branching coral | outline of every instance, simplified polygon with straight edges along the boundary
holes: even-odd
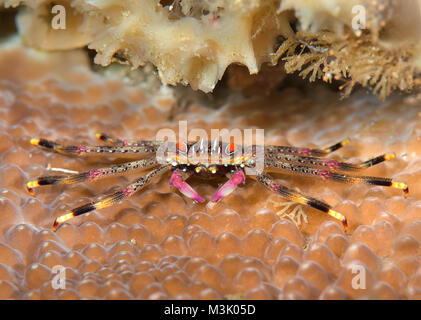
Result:
[[[397,48],[389,51],[373,44],[370,35],[356,36],[350,36],[340,39],[330,32],[318,32],[317,37],[313,34],[305,32],[298,32],[297,38],[304,41],[299,41],[295,39],[287,39],[279,48],[274,56],[274,64],[281,56],[287,55],[282,59],[286,61],[285,68],[288,73],[300,71],[299,75],[304,78],[308,77],[311,82],[320,79],[329,83],[333,79],[346,81],[342,87],[344,96],[348,96],[356,83],[364,87],[371,87],[374,93],[379,94],[380,98],[385,99],[394,89],[407,90],[412,90],[415,83],[414,50]]]
[[[272,199],[271,203],[277,208],[283,208],[276,212],[276,215],[281,219],[289,219],[298,227],[300,227],[302,223],[308,224],[308,219],[303,209],[303,206],[295,202],[289,201],[273,201]]]

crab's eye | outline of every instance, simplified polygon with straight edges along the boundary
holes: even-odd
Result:
[[[230,155],[234,154],[237,150],[237,145],[235,143],[231,143],[227,145],[225,149],[225,153],[229,155]]]
[[[179,151],[181,153],[186,153],[187,151],[187,146],[185,142],[178,142],[176,146],[178,152]]]

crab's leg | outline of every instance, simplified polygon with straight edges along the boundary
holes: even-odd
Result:
[[[106,134],[102,133],[96,133],[95,135],[98,140],[102,141],[111,145],[124,145],[124,140],[112,138],[112,137]]]
[[[342,162],[339,162],[333,159],[329,160],[312,157],[301,156],[281,154],[268,154],[267,157],[275,163],[279,161],[281,166],[283,161],[291,162],[295,162],[301,164],[312,166],[323,167],[331,170],[350,171],[354,171],[363,169],[368,168],[375,165],[395,158],[395,154],[391,153],[381,155],[361,163],[354,164]]]
[[[348,144],[349,144],[350,140],[346,139],[331,146],[324,149],[319,149],[301,148],[286,146],[265,146],[265,154],[267,155],[271,153],[276,154],[282,153],[283,154],[292,154],[304,156],[309,156],[322,157],[327,155],[335,151]]]
[[[342,222],[344,229],[347,230],[348,226],[346,217],[336,211],[332,210],[331,206],[326,203],[311,197],[309,197],[297,191],[288,188],[282,185],[275,182],[269,175],[263,173],[258,175],[257,176],[257,180],[271,190],[279,194],[288,200],[292,201],[312,207],[318,210],[328,214],[338,220]]]
[[[187,182],[183,181],[189,177],[178,170],[174,170],[170,179],[170,186],[173,186],[177,188],[182,194],[191,199],[197,201],[201,203],[205,201],[204,200]]]
[[[404,190],[405,199],[409,193],[408,187],[405,183],[392,181],[392,179],[388,178],[377,177],[367,176],[353,176],[345,174],[333,172],[329,170],[325,170],[312,168],[307,166],[301,166],[292,164],[287,162],[273,161],[268,159],[264,161],[269,170],[270,168],[287,170],[288,171],[299,174],[315,176],[325,179],[343,183],[356,184],[363,184],[392,187]]]
[[[37,139],[35,138],[30,140],[31,144],[59,153],[69,155],[80,155],[78,156],[93,154],[134,154],[142,154],[155,153],[158,148],[147,144],[136,146],[87,146],[83,145],[75,146],[65,146],[50,140],[42,139]]]
[[[95,136],[100,140],[109,144],[115,146],[143,147],[154,148],[158,148],[160,144],[159,142],[146,140],[136,141],[131,141],[124,139],[115,138],[103,133],[97,133]]]
[[[212,196],[211,200],[212,202],[216,202],[223,199],[225,197],[232,193],[240,183],[245,183],[245,175],[242,169],[240,169],[235,172],[234,172],[232,176],[223,186],[218,189],[216,193]]]
[[[114,175],[124,174],[129,171],[156,166],[158,163],[155,158],[148,158],[141,160],[114,165],[105,168],[95,169],[90,170],[85,172],[67,175],[51,176],[43,176],[39,177],[35,180],[28,182],[26,186],[29,192],[33,195],[33,188],[40,186],[48,185],[69,184],[73,184],[85,181],[92,181],[108,177]]]
[[[166,172],[171,168],[168,164],[164,166],[160,166],[150,172],[143,177],[136,180],[125,188],[101,200],[89,203],[71,210],[70,212],[55,219],[53,226],[53,231],[56,231],[57,227],[61,224],[68,220],[91,211],[96,210],[102,209],[113,205],[131,196],[136,192],[140,190],[150,183],[153,178],[157,176],[161,175]]]

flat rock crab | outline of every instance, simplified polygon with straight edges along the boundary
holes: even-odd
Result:
[[[376,185],[403,189],[406,198],[408,194],[408,186],[402,182],[396,182],[389,178],[355,175],[350,175],[342,172],[361,170],[394,158],[393,152],[386,154],[355,164],[322,158],[349,143],[347,139],[323,149],[298,148],[289,146],[263,145],[240,146],[232,142],[226,143],[218,140],[212,141],[201,140],[196,143],[143,141],[132,142],[112,138],[104,134],[97,134],[97,138],[109,144],[97,146],[67,146],[45,139],[31,139],[32,144],[61,154],[83,156],[93,154],[151,156],[145,158],[79,173],[61,175],[43,176],[27,183],[27,189],[33,196],[33,188],[45,185],[73,184],[85,181],[94,181],[113,175],[121,175],[133,170],[152,169],[145,175],[137,179],[120,190],[102,199],[78,207],[55,219],[53,227],[54,232],[59,225],[72,218],[91,211],[111,206],[131,196],[149,184],[152,179],[165,173],[171,171],[170,185],[176,188],[185,196],[195,201],[202,202],[206,201],[185,181],[193,175],[205,179],[220,177],[227,177],[228,181],[219,188],[210,200],[214,202],[219,201],[233,192],[239,184],[245,183],[248,170],[252,170],[254,178],[269,189],[290,201],[310,206],[331,216],[341,222],[346,231],[348,225],[346,217],[340,213],[333,210],[329,204],[277,183],[267,172],[280,171],[311,176],[343,183]],[[261,166],[260,170],[256,170],[260,162]]]

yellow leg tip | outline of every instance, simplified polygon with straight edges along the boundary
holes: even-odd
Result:
[[[56,220],[58,223],[62,223],[68,220],[73,218],[75,213],[71,212],[70,213],[63,215],[57,218]]]
[[[391,186],[395,188],[402,189],[404,192],[404,197],[407,198],[409,194],[409,189],[407,185],[407,184],[400,182],[392,182]]]
[[[395,158],[396,157],[395,153],[388,153],[390,154],[386,154],[384,158],[386,159],[384,160],[391,160]]]
[[[40,139],[34,138],[33,137],[30,141],[31,144],[34,145],[38,146],[39,145]]]
[[[74,218],[74,214],[75,213],[71,212],[70,213],[63,215],[55,219],[53,226],[53,231],[56,231],[58,226],[68,220]]]
[[[31,181],[26,184],[27,188],[32,188],[37,187],[39,186],[38,181],[34,180],[36,181]]]
[[[341,142],[342,147],[343,146],[345,146],[349,144],[350,143],[350,139],[348,138],[344,140]]]
[[[32,195],[30,196],[33,196],[34,198],[35,194],[33,188],[38,187],[39,185],[37,181],[31,181],[26,184],[27,191]]]
[[[105,134],[100,133],[96,133],[95,135],[97,139],[102,141],[107,142],[113,143],[113,139],[112,139],[108,136]]]
[[[342,222],[344,230],[347,231],[348,227],[348,225],[346,217],[342,215],[342,214],[331,209],[329,209],[328,214],[338,220]]]

